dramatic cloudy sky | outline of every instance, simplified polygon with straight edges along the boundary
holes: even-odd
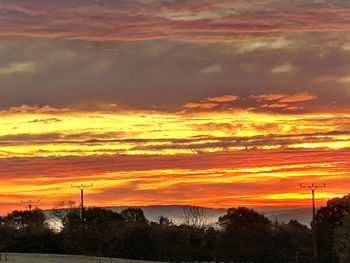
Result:
[[[0,179],[0,213],[22,208],[19,201],[40,199],[40,208],[50,208],[62,200],[79,200],[79,189],[70,188],[71,184],[94,183],[94,187],[87,190],[86,201],[89,205],[122,205],[193,204],[213,207],[250,206],[304,206],[310,203],[310,192],[299,187],[300,183],[327,183],[317,194],[319,206],[329,198],[348,193],[350,166],[350,2],[342,0],[59,0],[0,0]]]

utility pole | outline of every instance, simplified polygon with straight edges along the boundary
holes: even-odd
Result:
[[[315,227],[315,219],[316,215],[315,206],[315,192],[317,188],[321,187],[325,187],[325,186],[324,182],[322,185],[317,185],[313,183],[310,185],[299,184],[301,188],[308,188],[311,190],[312,194],[312,202],[313,218],[311,224],[313,235],[313,241],[314,259],[314,263],[317,263],[317,245]]]
[[[28,205],[28,208],[31,214],[32,208],[32,204],[40,203],[39,202],[39,200],[35,201],[30,200],[26,201],[21,200],[21,204],[25,204]]]
[[[92,182],[91,184],[87,184],[73,185],[72,183],[71,187],[75,187],[80,189],[81,193],[81,218],[83,225],[84,223],[84,190],[89,187],[92,187],[93,186]]]

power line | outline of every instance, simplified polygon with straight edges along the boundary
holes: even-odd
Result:
[[[315,219],[316,215],[315,208],[315,193],[316,189],[321,187],[325,187],[325,183],[324,183],[321,185],[317,185],[313,183],[310,185],[299,184],[301,188],[308,188],[311,190],[312,194],[312,203],[313,217],[311,225],[313,234],[313,241],[314,259],[314,263],[317,263],[317,244],[316,240],[315,223]]]
[[[32,204],[36,204],[39,203],[39,200],[35,201],[30,200],[26,201],[21,200],[21,204],[25,204],[28,205],[28,209],[31,213],[32,209]]]

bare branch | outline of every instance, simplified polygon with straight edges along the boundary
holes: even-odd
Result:
[[[207,215],[206,210],[204,207],[196,206],[186,206],[185,208],[184,206],[183,212],[184,224],[195,227],[200,229],[204,229],[207,225]]]

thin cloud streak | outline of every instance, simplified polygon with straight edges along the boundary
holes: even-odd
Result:
[[[222,41],[231,37],[231,41],[240,41],[245,38],[251,40],[262,38],[258,34],[272,34],[306,32],[349,32],[350,10],[348,6],[337,3],[315,4],[310,1],[296,4],[294,9],[289,8],[286,1],[280,5],[281,10],[268,9],[264,13],[258,8],[253,7],[251,13],[246,10],[251,4],[247,3],[245,7],[240,10],[242,14],[237,13],[231,1],[215,1],[211,2],[193,1],[187,3],[172,1],[147,4],[146,2],[138,1],[131,3],[124,1],[104,1],[100,3],[88,0],[83,4],[77,4],[65,1],[56,2],[40,1],[27,1],[23,3],[11,1],[3,1],[0,5],[2,13],[2,27],[0,34],[4,37],[33,37],[75,39],[98,41],[135,41],[157,39],[165,39],[171,41],[201,41],[210,40]],[[266,1],[261,8],[271,5],[273,1]],[[156,10],[162,10],[161,14]]]

